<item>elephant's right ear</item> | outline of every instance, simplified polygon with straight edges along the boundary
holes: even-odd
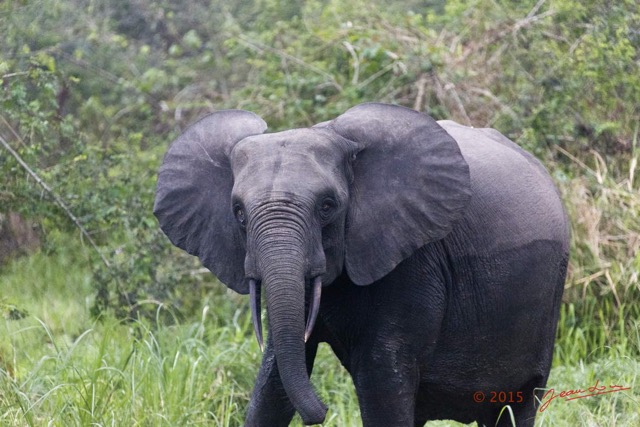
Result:
[[[173,244],[193,255],[198,256],[204,266],[214,273],[222,282],[235,291],[244,294],[248,293],[248,286],[244,277],[244,266],[245,254],[244,243],[232,211],[231,202],[231,193],[233,185],[233,176],[228,156],[235,144],[248,136],[263,133],[267,128],[266,123],[258,116],[250,112],[238,110],[228,110],[214,113],[202,119],[190,127],[171,144],[159,171],[154,211],[161,228]]]

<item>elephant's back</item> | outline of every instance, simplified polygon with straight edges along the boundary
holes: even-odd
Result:
[[[566,215],[556,188],[548,173],[538,160],[498,132],[492,129],[479,129],[466,127],[451,121],[440,121],[439,124],[457,141],[463,156],[469,165],[472,194],[470,204],[458,231],[465,234],[466,239],[476,240],[474,245],[477,250],[480,246],[483,252],[499,252],[524,246],[537,241],[551,241],[559,243],[564,252],[568,251],[569,237]]]

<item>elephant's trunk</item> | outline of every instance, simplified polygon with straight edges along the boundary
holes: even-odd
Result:
[[[271,337],[281,380],[287,395],[295,408],[300,414],[305,424],[318,424],[324,421],[327,409],[315,394],[308,377],[305,354],[305,280],[306,262],[304,225],[299,222],[278,218],[265,222],[255,231],[258,267],[261,273],[266,298]]]

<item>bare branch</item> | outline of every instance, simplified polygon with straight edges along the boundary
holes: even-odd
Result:
[[[525,19],[528,19],[533,17],[538,12],[540,8],[546,1],[547,0],[539,0],[536,4],[527,15]]]
[[[422,74],[416,83],[418,91],[415,100],[413,109],[418,111],[422,111],[422,108],[424,101],[425,88],[427,83],[426,75]]]
[[[379,70],[357,85],[357,89],[361,89],[365,87],[369,84],[389,71],[393,69],[393,68],[397,63],[398,62],[394,62],[389,64]]]
[[[26,143],[24,141],[18,134],[14,128],[7,120],[4,116],[5,115],[0,114],[0,119],[2,120],[14,137],[22,146],[27,147]]]
[[[462,116],[465,121],[467,126],[472,126],[472,122],[470,118],[467,113],[462,101],[456,89],[455,85],[451,82],[447,82],[444,86],[444,90],[451,93],[451,97],[452,97]]]
[[[498,105],[502,110],[507,112],[511,117],[517,120],[518,116],[512,108],[505,104],[496,96],[493,93],[486,89],[480,88],[472,87],[469,88],[469,92],[478,94],[484,96],[488,98]]]
[[[259,52],[267,51],[273,53],[282,58],[285,58],[299,65],[325,77],[340,91],[342,91],[342,87],[337,82],[332,75],[319,68],[281,50],[252,40],[241,34],[237,36],[241,43],[250,48]]]
[[[511,26],[490,37],[484,42],[474,46],[467,50],[459,59],[459,61],[464,61],[472,54],[485,48],[492,45],[510,34],[514,35],[522,29],[527,27],[548,17],[552,16],[557,12],[551,10],[538,14],[539,15],[531,14],[536,12],[545,1],[539,1],[529,14],[524,18],[516,22]]]
[[[347,50],[350,54],[353,60],[353,64],[354,74],[352,78],[351,85],[357,85],[359,80],[359,68],[360,62],[357,54],[352,44],[344,40],[342,43]]]
[[[20,76],[26,75],[29,73],[27,72],[13,72],[15,73],[11,73],[0,76],[0,79],[10,78]]]

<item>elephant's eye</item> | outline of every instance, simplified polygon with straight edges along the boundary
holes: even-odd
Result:
[[[322,220],[329,220],[337,205],[336,201],[332,197],[328,197],[323,199],[319,209],[320,211],[320,215]]]
[[[241,206],[237,205],[234,208],[234,213],[237,220],[243,227],[246,226],[246,215],[244,210]]]

